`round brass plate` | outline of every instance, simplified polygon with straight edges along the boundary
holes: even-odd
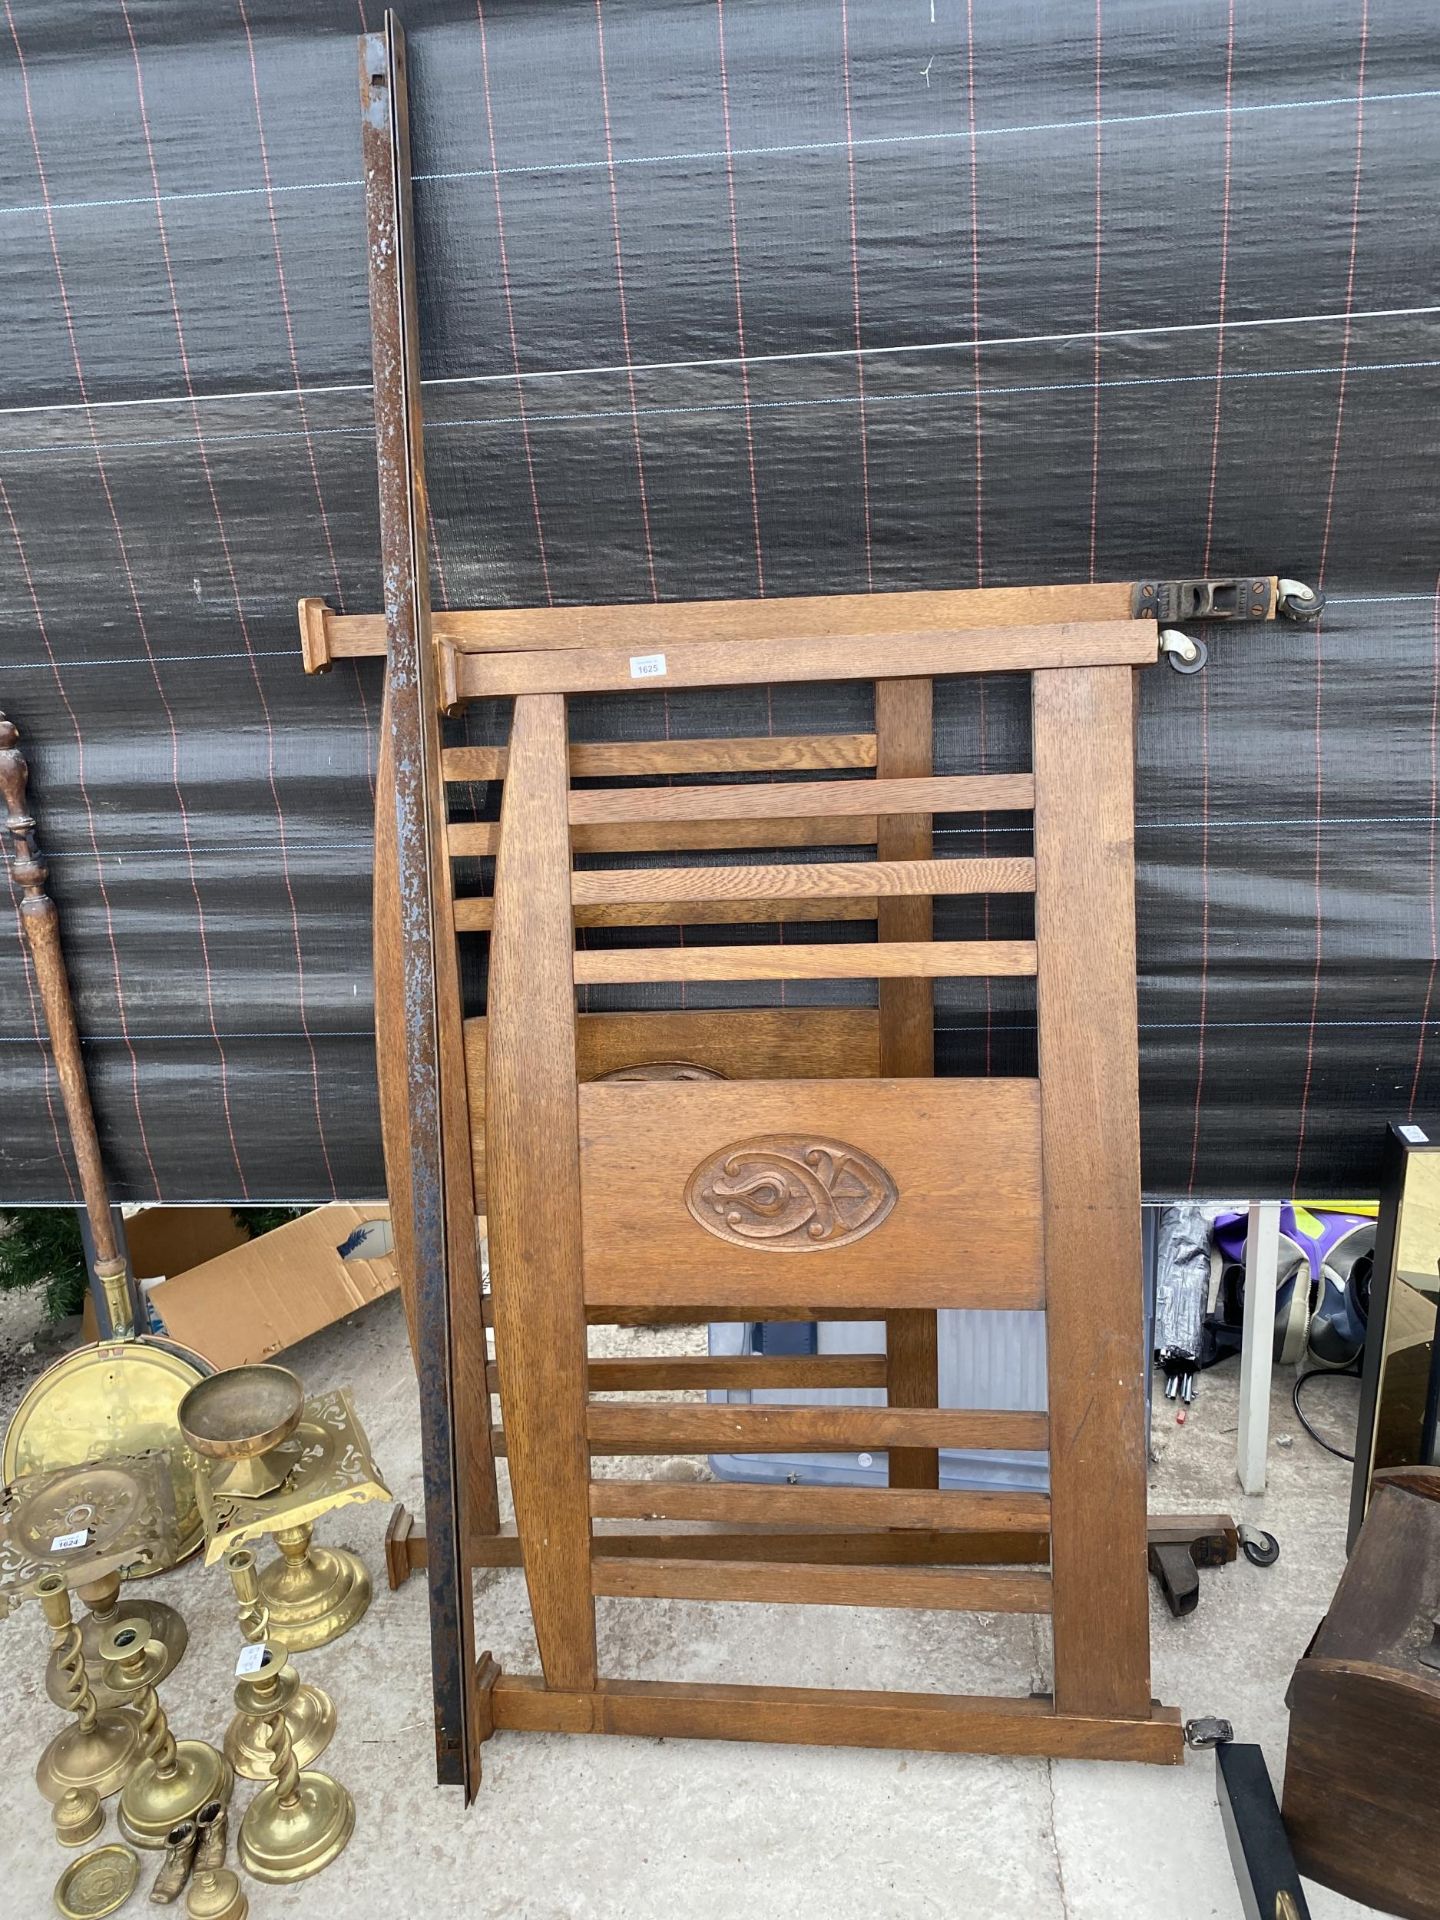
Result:
[[[128,1847],[115,1843],[91,1852],[67,1867],[56,1886],[54,1897],[56,1907],[65,1920],[102,1920],[119,1909],[127,1901],[137,1885],[140,1869],[139,1857]]]
[[[304,1391],[297,1377],[285,1368],[267,1365],[250,1365],[227,1369],[198,1384],[186,1395],[178,1413],[181,1430],[195,1450],[215,1459],[244,1458],[269,1451],[290,1436],[300,1421],[304,1407]]]
[[[142,1572],[159,1573],[194,1552],[202,1542],[203,1526],[177,1423],[178,1406],[188,1391],[205,1376],[200,1365],[156,1343],[138,1340],[103,1343],[71,1353],[46,1370],[23,1398],[6,1432],[0,1471],[6,1484],[22,1476],[165,1448],[171,1449],[180,1545],[174,1561],[154,1563]]]

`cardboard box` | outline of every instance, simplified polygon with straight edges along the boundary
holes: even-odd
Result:
[[[398,1287],[385,1205],[326,1205],[250,1241],[226,1208],[152,1208],[136,1215],[125,1225],[134,1272],[150,1303],[153,1326],[219,1368],[263,1361]],[[180,1262],[197,1251],[210,1256],[182,1266]],[[363,1230],[374,1222],[384,1223],[379,1232]]]

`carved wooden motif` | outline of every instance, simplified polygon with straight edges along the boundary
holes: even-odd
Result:
[[[843,1142],[800,1134],[770,1134],[733,1144],[699,1164],[686,1186],[686,1205],[698,1223],[723,1241],[780,1252],[825,1250],[854,1242],[882,1224],[899,1199],[897,1185],[883,1166],[864,1151]]]
[[[675,1060],[631,1065],[596,1076],[600,1080],[606,1082],[667,1081],[707,1081],[725,1079],[725,1075],[717,1070],[686,1061]]]

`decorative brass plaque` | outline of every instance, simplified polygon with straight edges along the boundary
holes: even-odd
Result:
[[[808,1134],[772,1134],[736,1143],[703,1161],[690,1176],[685,1193],[687,1207],[699,1224],[721,1239],[744,1246],[784,1252],[824,1250],[849,1243],[876,1229],[894,1208],[899,1192],[890,1174],[873,1157],[845,1143]]]

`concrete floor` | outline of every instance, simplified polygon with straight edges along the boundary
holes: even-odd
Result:
[[[322,1761],[355,1795],[358,1826],[340,1863],[298,1888],[248,1886],[253,1915],[491,1917],[725,1920],[973,1915],[990,1920],[1115,1920],[1128,1915],[1198,1920],[1241,1913],[1215,1805],[1212,1758],[1194,1754],[1174,1768],[502,1733],[485,1748],[485,1783],[473,1808],[433,1786],[424,1580],[386,1590],[380,1550],[388,1509],[377,1503],[331,1519],[322,1536],[358,1548],[376,1577],[375,1605],[353,1633],[299,1663],[338,1703],[339,1731]],[[1267,1572],[1244,1563],[1204,1576],[1200,1611],[1181,1623],[1152,1606],[1155,1692],[1187,1714],[1219,1713],[1264,1745],[1277,1786],[1283,1768],[1287,1679],[1326,1604],[1342,1565],[1348,1469],[1305,1438],[1290,1413],[1287,1373],[1276,1386],[1268,1494],[1247,1501],[1234,1482],[1235,1374],[1233,1365],[1205,1378],[1185,1427],[1162,1400],[1156,1416],[1151,1506],[1168,1510],[1228,1508],[1278,1534],[1283,1557]],[[1046,1672],[1045,1627],[1030,1618],[600,1600],[602,1668],[619,1676],[1023,1692]],[[24,1608],[4,1628],[11,1709],[0,1718],[0,1850],[9,1920],[41,1920],[66,1856],[54,1843],[31,1773],[38,1750],[60,1723],[41,1686],[46,1640],[38,1608]],[[285,1355],[312,1390],[351,1384],[381,1469],[396,1497],[419,1506],[418,1402],[398,1302],[391,1298]],[[228,1719],[237,1637],[225,1573],[190,1563],[150,1587],[186,1613],[191,1650],[162,1693],[178,1734],[219,1741]],[[521,1574],[477,1576],[478,1639],[509,1669],[536,1670]],[[1339,1435],[1354,1404],[1349,1381],[1315,1389],[1318,1410],[1333,1406]],[[1370,1911],[1315,1888],[1314,1920]],[[0,1393],[0,1417],[8,1416],[23,1382],[11,1376]],[[137,1913],[158,1856],[146,1856]],[[9,1313],[0,1342],[25,1333]]]

